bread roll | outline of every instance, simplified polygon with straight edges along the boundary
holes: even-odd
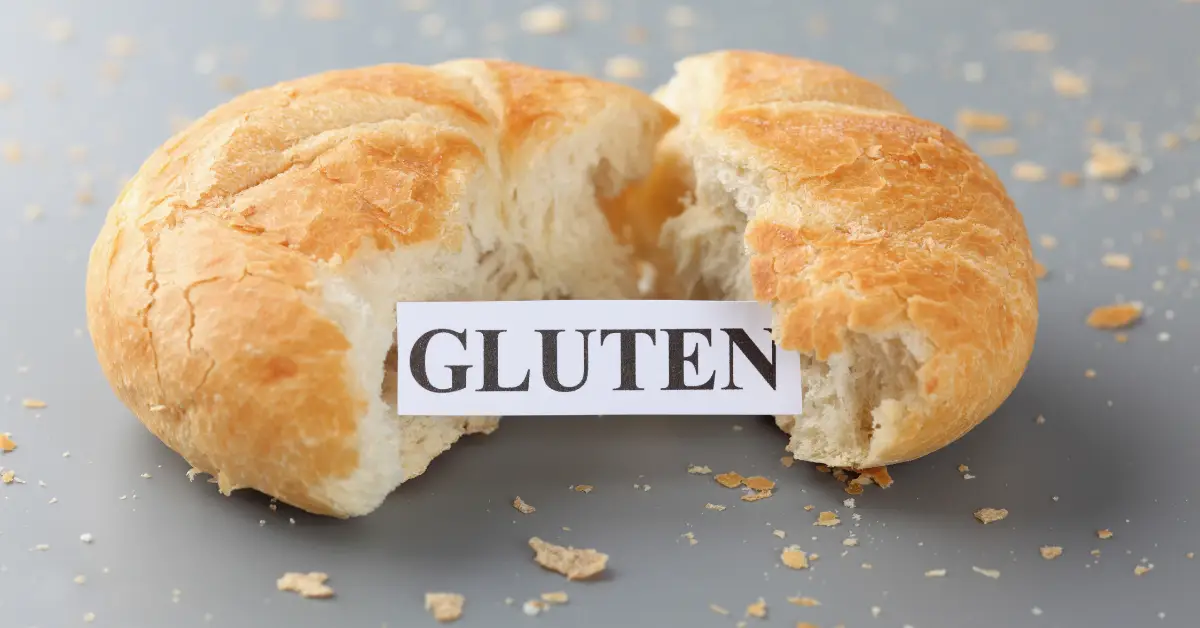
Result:
[[[244,94],[210,112],[155,152],[117,198],[91,252],[87,281],[88,324],[100,364],[118,396],[155,435],[199,470],[216,476],[222,492],[251,487],[311,512],[342,517],[368,514],[400,483],[419,474],[463,434],[495,430],[497,418],[397,417],[393,374],[384,369],[395,336],[395,301],[480,300],[636,297],[637,276],[620,192],[650,171],[656,142],[677,122],[673,114],[636,90],[587,78],[500,62],[463,60],[427,67],[391,65],[325,73]]]
[[[858,469],[916,459],[956,440],[996,410],[1015,387],[1031,355],[1038,319],[1034,264],[1023,221],[994,172],[958,138],[943,127],[913,116],[885,89],[835,66],[768,54],[728,51],[690,57],[677,64],[677,75],[655,95],[681,119],[662,144],[655,181],[680,202],[657,206],[663,242],[674,260],[674,284],[685,297],[761,301],[773,308],[775,337],[781,348],[802,354],[803,414],[776,417],[777,424],[790,435],[788,449],[798,459]]]

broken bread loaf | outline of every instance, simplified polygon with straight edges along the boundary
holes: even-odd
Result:
[[[801,353],[804,409],[801,415],[776,417],[777,424],[790,435],[788,450],[799,459],[858,469],[916,459],[957,439],[994,412],[1015,387],[1031,355],[1038,319],[1034,264],[1024,222],[995,173],[957,137],[939,125],[914,117],[886,90],[843,69],[811,61],[753,52],[723,51],[691,57],[678,63],[676,76],[655,94],[681,121],[662,142],[653,181],[663,191],[646,195],[675,202],[656,205],[654,225],[674,264],[660,270],[682,297],[705,299],[758,300],[773,308],[775,338],[781,348]]]
[[[384,367],[393,341],[395,301],[630,298],[637,296],[637,275],[623,190],[650,172],[657,142],[677,121],[670,112],[637,90],[597,80],[503,62],[465,60],[424,67],[397,64],[325,73],[246,93],[212,111],[158,148],[126,186],[110,211],[91,252],[86,289],[88,324],[100,364],[117,395],[150,430],[197,469],[215,476],[223,492],[249,487],[314,513],[346,517],[369,513],[402,482],[424,472],[432,459],[465,434],[494,430],[497,418],[397,417],[394,407],[394,376]]]

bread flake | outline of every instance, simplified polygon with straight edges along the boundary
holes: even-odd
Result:
[[[328,574],[321,572],[287,572],[277,580],[277,590],[282,591],[289,591],[294,592],[305,598],[317,598],[321,599],[333,597],[335,591],[325,583],[329,578]]]
[[[582,580],[590,578],[602,572],[606,569],[609,556],[593,549],[578,549],[556,545],[545,541],[537,537],[533,537],[528,541],[529,545],[535,552],[534,559],[536,563],[545,568],[563,575],[569,580]]]

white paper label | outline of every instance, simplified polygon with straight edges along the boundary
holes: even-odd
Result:
[[[753,302],[693,301],[600,301],[556,300],[489,302],[403,302],[397,304],[397,406],[399,415],[466,416],[540,415],[725,415],[798,414],[803,410],[799,353],[778,350],[770,337],[771,313],[766,306]]]

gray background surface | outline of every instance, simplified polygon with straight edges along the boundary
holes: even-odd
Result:
[[[1200,615],[1200,563],[1184,556],[1199,549],[1200,342],[1195,294],[1200,274],[1176,270],[1176,259],[1191,255],[1200,266],[1200,144],[1160,150],[1156,138],[1192,123],[1200,96],[1200,7],[1169,0],[742,2],[693,0],[695,27],[669,27],[664,2],[610,1],[606,20],[585,22],[575,1],[569,31],[539,38],[521,33],[517,16],[527,2],[431,0],[424,12],[407,12],[403,2],[346,2],[340,21],[307,21],[292,0],[266,18],[257,2],[9,2],[0,5],[0,79],[13,87],[12,101],[0,105],[0,141],[20,142],[23,160],[0,163],[0,431],[11,432],[20,448],[0,457],[26,484],[0,485],[0,627],[72,627],[94,612],[94,626],[432,626],[421,605],[424,591],[455,590],[468,598],[462,626],[732,626],[759,596],[768,601],[770,615],[749,625],[946,628],[969,626],[1196,626]],[[958,443],[923,460],[893,468],[895,487],[869,490],[848,510],[840,485],[806,465],[780,466],[785,438],[764,418],[508,419],[495,435],[464,441],[367,518],[343,522],[310,517],[251,494],[221,497],[213,485],[184,478],[186,464],[149,435],[109,392],[84,331],[83,279],[88,249],[119,184],[169,134],[171,116],[196,116],[227,98],[232,76],[249,88],[325,69],[391,61],[432,62],[457,56],[498,55],[539,65],[599,73],[609,55],[630,54],[646,62],[645,89],[664,82],[679,55],[723,47],[757,48],[815,57],[881,78],[918,114],[951,125],[960,106],[1009,113],[1022,146],[1017,156],[987,158],[1002,173],[1033,235],[1053,234],[1060,246],[1035,252],[1052,272],[1040,285],[1042,321],[1035,355],[1021,385],[996,415]],[[1101,183],[1065,190],[1052,179],[1061,170],[1079,171],[1087,155],[1085,124],[1101,115],[1106,139],[1123,140],[1126,123],[1139,122],[1151,168],[1105,195]],[[610,573],[598,583],[570,583],[535,566],[525,542],[532,535],[611,553]],[[1090,308],[1119,298],[1143,300],[1150,309],[1124,345],[1082,323]],[[780,487],[771,499],[745,504],[707,477],[686,474],[688,463],[776,478]],[[275,577],[289,570],[329,572],[337,599],[318,602],[275,591]],[[1049,53],[1008,52],[996,43],[1000,32],[1029,28],[1054,34],[1058,46]],[[1061,66],[1092,77],[1090,96],[1065,100],[1051,89],[1050,71]],[[792,542],[822,556],[809,571],[790,571],[777,564],[781,547]],[[520,614],[521,601],[565,589],[572,601],[535,619]],[[1016,182],[1009,172],[1020,158],[1046,165],[1051,181]],[[117,59],[106,53],[106,40],[121,33],[135,38],[136,55]],[[985,527],[971,517],[980,506],[1008,508],[1008,519]],[[1133,270],[1105,269],[1099,259],[1109,250],[1131,254]],[[62,44],[47,40],[46,24],[69,19],[74,35]],[[817,511],[841,512],[841,527],[813,528]],[[823,605],[804,609],[785,603],[789,594],[817,597]],[[82,178],[93,180],[94,204],[76,202]],[[965,81],[963,65],[978,62],[986,72],[981,82]],[[508,505],[518,494],[539,510],[523,517]],[[1057,561],[1039,557],[1042,544],[1066,548]],[[971,566],[1001,570],[998,581],[973,573]],[[47,400],[43,411],[21,408],[26,397]],[[72,145],[87,146],[86,159],[68,159]],[[1155,568],[1139,578],[1132,571],[1143,559]],[[597,487],[588,495],[567,490],[579,482]],[[632,27],[644,28],[645,42],[630,42]],[[713,602],[733,611],[725,618],[707,609]],[[964,462],[976,478],[965,481],[955,467]],[[924,578],[935,567],[949,570],[946,579]],[[1114,539],[1098,541],[1098,528],[1112,528]],[[861,540],[855,549],[840,544],[851,533]],[[725,512],[705,510],[705,502],[728,504]],[[32,221],[26,206],[44,210]]]

